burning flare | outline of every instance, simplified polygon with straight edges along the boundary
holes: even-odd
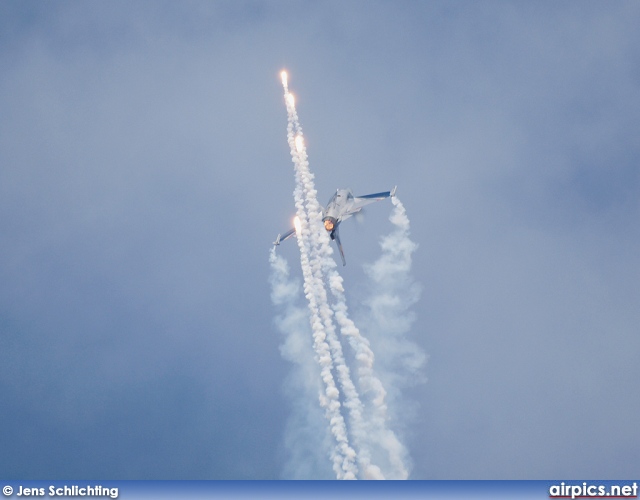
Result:
[[[296,236],[299,237],[301,232],[301,224],[300,220],[298,216],[297,215],[294,219],[294,225],[296,233]]]

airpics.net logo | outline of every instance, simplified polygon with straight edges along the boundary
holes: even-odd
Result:
[[[552,485],[549,489],[549,498],[568,498],[572,499],[587,498],[638,498],[638,486],[636,482],[630,484],[620,485],[596,485],[585,482],[581,484],[566,484],[563,482],[558,485]]]

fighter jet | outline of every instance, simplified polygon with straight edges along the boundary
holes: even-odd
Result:
[[[342,259],[343,267],[346,263],[343,250],[339,235],[339,227],[340,223],[355,214],[361,211],[363,207],[371,203],[391,197],[395,196],[397,186],[391,191],[377,193],[361,196],[354,196],[350,189],[338,189],[323,210],[323,223],[332,240],[336,241]],[[296,234],[296,228],[292,229],[283,234],[278,235],[274,245],[278,245]]]

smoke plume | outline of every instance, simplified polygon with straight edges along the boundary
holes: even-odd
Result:
[[[323,211],[317,199],[313,175],[310,170],[303,134],[295,107],[295,100],[289,91],[286,73],[282,78],[288,117],[287,136],[295,173],[294,201],[299,222],[296,231],[307,311],[294,304],[300,293],[299,287],[289,279],[288,264],[272,250],[270,257],[272,272],[272,301],[284,311],[278,319],[278,327],[286,336],[282,351],[284,356],[297,366],[296,372],[307,378],[299,387],[306,395],[317,390],[317,401],[324,414],[330,434],[329,456],[335,476],[339,479],[408,479],[408,452],[391,427],[386,390],[374,369],[375,357],[368,340],[349,317],[343,280],[332,257],[333,252],[328,234],[322,223]],[[391,220],[397,230],[382,242],[383,256],[366,271],[376,284],[408,279],[412,253],[416,247],[409,238],[409,222],[403,207],[397,198],[391,197],[395,207]],[[392,323],[403,310],[401,306],[388,307],[389,303],[403,299],[396,295],[375,295],[367,304],[381,319],[380,327]],[[304,340],[313,347],[313,360],[304,349]],[[351,348],[348,362],[343,351],[343,343]],[[396,328],[401,333],[408,329]]]

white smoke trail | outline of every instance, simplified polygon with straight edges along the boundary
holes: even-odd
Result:
[[[330,348],[326,340],[327,336],[325,324],[326,319],[324,308],[321,303],[323,299],[319,292],[309,260],[309,243],[308,239],[309,225],[307,220],[301,217],[301,227],[298,239],[301,255],[301,265],[303,273],[305,295],[308,301],[311,325],[313,331],[314,347],[321,370],[321,377],[325,386],[324,393],[320,393],[320,404],[326,411],[326,416],[330,423],[330,427],[337,443],[337,447],[333,456],[334,470],[339,479],[355,479],[357,475],[357,469],[355,463],[356,452],[350,446],[348,441],[346,425],[340,410],[340,394],[336,386],[332,372],[333,362]]]
[[[388,428],[386,392],[380,380],[373,372],[374,356],[368,341],[360,332],[348,315],[342,279],[331,256],[333,252],[328,235],[322,224],[322,208],[318,202],[312,174],[309,168],[306,150],[293,96],[289,93],[285,74],[282,75],[288,116],[287,136],[295,168],[296,186],[294,197],[300,228],[297,234],[304,280],[304,290],[308,303],[317,362],[320,366],[324,390],[319,397],[329,423],[336,444],[332,452],[333,468],[338,478],[355,479],[359,472],[353,460],[357,460],[363,478],[372,479],[407,479],[408,471],[405,465],[407,453],[393,431]],[[334,324],[334,317],[342,336],[346,337],[354,352],[359,386],[367,397],[370,408],[366,411],[351,377]],[[354,449],[349,443],[346,426],[340,410],[340,394],[333,379],[332,369],[336,372],[349,418],[349,432]],[[372,462],[372,448],[383,450],[386,456],[385,473]],[[333,303],[329,299],[325,283],[330,287]]]
[[[373,373],[374,357],[368,343],[348,316],[341,277],[331,256],[333,252],[328,235],[322,224],[322,211],[317,199],[313,181],[313,176],[310,172],[302,132],[295,109],[295,103],[285,84],[285,98],[289,118],[288,139],[296,167],[296,174],[301,182],[311,229],[311,251],[316,281],[321,285],[318,289],[327,335],[346,400],[345,405],[349,409],[355,441],[359,449],[359,463],[365,468],[365,478],[384,478],[379,468],[370,463],[370,453],[366,442],[377,439],[377,443],[387,451],[391,467],[390,478],[399,479],[406,479],[409,475],[404,463],[407,452],[393,432],[387,428],[387,408],[385,400],[386,393],[380,381]],[[331,316],[334,311],[342,335],[346,336],[356,355],[359,382],[362,389],[373,394],[372,403],[375,409],[371,419],[374,429],[368,428],[363,423],[363,406],[349,374],[349,370],[344,360],[341,344],[335,336]],[[336,301],[332,311],[329,305],[323,283],[327,275],[333,297]]]
[[[341,334],[346,337],[355,354],[357,369],[358,380],[362,393],[370,395],[373,410],[370,417],[370,430],[368,437],[372,445],[376,445],[385,450],[389,461],[389,470],[385,473],[389,479],[407,479],[409,474],[405,464],[407,453],[406,449],[398,439],[393,431],[388,428],[388,421],[386,397],[387,394],[382,383],[373,371],[375,357],[368,340],[361,333],[353,321],[349,318],[344,293],[343,280],[335,269],[329,275],[330,287],[335,300],[334,308],[336,319],[340,327]]]
[[[427,357],[419,347],[405,338],[414,320],[414,316],[410,309],[419,300],[421,289],[413,280],[411,274],[412,256],[418,246],[410,238],[410,224],[404,207],[396,196],[392,201],[395,207],[389,218],[395,229],[388,235],[382,238],[380,243],[382,251],[381,257],[373,264],[365,266],[365,271],[372,283],[368,288],[371,292],[369,297],[365,300],[368,329],[376,338],[376,343],[387,355],[393,352],[393,358],[387,356],[385,361],[397,377],[408,376],[413,380],[421,379],[420,373]],[[400,369],[405,371],[406,375],[400,374]]]
[[[404,206],[396,196],[391,199],[394,209],[389,218],[395,229],[381,240],[382,255],[374,264],[365,266],[365,272],[374,283],[367,288],[371,291],[371,297],[365,301],[368,308],[364,323],[370,339],[376,340],[377,352],[383,354],[378,361],[376,371],[381,372],[380,360],[387,388],[394,390],[392,396],[397,395],[402,384],[400,378],[417,382],[422,380],[421,373],[426,357],[420,348],[404,337],[409,331],[414,317],[410,309],[419,299],[420,287],[413,282],[411,275],[412,255],[418,247],[410,238],[410,224]],[[392,431],[388,430],[385,423],[398,415],[388,415],[389,404],[382,404],[383,400],[389,401],[389,396],[379,378],[374,375],[369,363],[373,355],[369,342],[363,342],[358,335],[350,336],[355,351],[363,353],[358,357],[361,362],[359,371],[365,386],[372,394],[375,411],[372,420],[380,430],[371,434],[382,439],[381,446],[386,449],[395,478],[407,477],[409,457],[407,451]],[[341,280],[336,286],[338,294],[343,292]],[[339,302],[344,305],[344,299],[340,297]]]
[[[305,283],[309,283],[309,288],[313,290],[325,333],[344,398],[344,405],[348,411],[353,443],[358,450],[357,459],[364,478],[371,479],[385,479],[378,466],[372,465],[366,438],[369,432],[363,419],[363,407],[350,375],[342,350],[342,346],[335,332],[333,321],[333,312],[329,304],[324,284],[325,278],[324,271],[328,265],[336,265],[330,257],[332,250],[329,244],[329,238],[322,224],[322,210],[317,200],[312,174],[309,169],[306,151],[301,128],[298,119],[293,98],[285,85],[285,98],[288,114],[288,139],[295,167],[297,187],[294,196],[300,219],[307,219],[309,231],[309,243],[308,251],[310,268],[307,267],[306,257],[301,250],[301,259],[303,272],[310,271],[309,280],[305,279]],[[301,215],[300,206],[306,207],[306,213]]]
[[[357,458],[363,477],[367,479],[385,479],[380,468],[371,463],[371,455],[368,443],[368,436],[371,430],[364,420],[364,408],[350,374],[343,352],[341,343],[336,333],[333,321],[334,312],[329,302],[325,285],[326,270],[331,266],[335,267],[335,263],[330,256],[332,252],[326,231],[321,223],[321,212],[313,196],[309,196],[307,206],[309,212],[313,213],[314,203],[318,208],[316,230],[311,232],[312,245],[311,249],[313,274],[319,298],[320,310],[332,357],[334,361],[338,379],[344,395],[344,406],[347,407],[353,443],[358,451]],[[300,156],[304,155],[303,149]]]
[[[285,390],[292,402],[292,411],[286,424],[285,443],[288,456],[284,472],[284,479],[307,479],[311,477],[330,478],[332,473],[331,466],[326,459],[333,447],[329,431],[321,432],[317,430],[325,428],[322,410],[317,403],[322,384],[314,358],[314,352],[310,341],[311,333],[307,306],[300,303],[301,291],[300,283],[290,278],[289,266],[284,258],[277,255],[273,246],[269,258],[271,269],[270,281],[272,301],[279,311],[275,324],[285,337],[280,349],[283,358],[292,363],[293,367],[285,382]]]
[[[394,197],[392,201],[394,208],[389,218],[393,225],[393,231],[380,240],[382,255],[372,264],[363,266],[371,282],[367,285],[370,294],[364,301],[365,308],[358,317],[359,322],[366,330],[372,344],[380,355],[377,360],[376,371],[383,380],[388,393],[389,408],[397,411],[400,406],[403,414],[390,414],[389,417],[395,421],[408,419],[410,413],[407,402],[398,398],[403,387],[424,382],[423,368],[427,357],[419,346],[407,338],[414,320],[411,308],[419,299],[421,291],[420,286],[414,282],[411,274],[412,256],[418,246],[410,239],[410,224],[404,207],[398,198]]]
[[[337,370],[339,377],[344,373],[340,358],[332,355],[332,349],[326,340],[334,347],[331,338],[334,334],[330,315],[326,306],[326,293],[309,259],[314,247],[311,235],[314,233],[314,225],[318,224],[317,215],[304,204],[304,199],[313,187],[312,175],[305,166],[306,154],[302,139],[302,132],[298,121],[293,98],[288,91],[284,77],[283,79],[288,115],[288,141],[295,166],[296,186],[294,196],[300,227],[297,237],[300,250],[305,292],[309,305],[311,326],[313,331],[314,347],[321,370],[321,376],[325,386],[324,393],[320,393],[320,404],[324,407],[337,445],[332,456],[334,470],[338,479],[356,479],[358,471],[355,464],[356,452],[349,444],[346,425],[340,409],[340,393],[336,386],[332,371],[335,361],[338,365]]]
[[[310,243],[309,252],[311,256],[310,268],[306,266],[305,258],[301,257],[303,272],[308,272],[306,282],[314,292],[326,337],[348,412],[354,445],[358,448],[358,461],[365,478],[384,479],[379,469],[370,463],[370,453],[363,443],[366,432],[362,417],[362,407],[343,355],[342,348],[336,334],[332,319],[333,314],[328,303],[318,251],[322,247],[317,241],[322,238],[328,239],[322,225],[322,212],[316,197],[316,193],[313,183],[313,176],[309,169],[302,133],[295,109],[294,100],[285,87],[285,98],[289,118],[288,129],[288,137],[293,160],[296,167],[297,188],[295,194],[296,206],[300,208],[303,194],[306,210],[305,217],[308,221]]]

